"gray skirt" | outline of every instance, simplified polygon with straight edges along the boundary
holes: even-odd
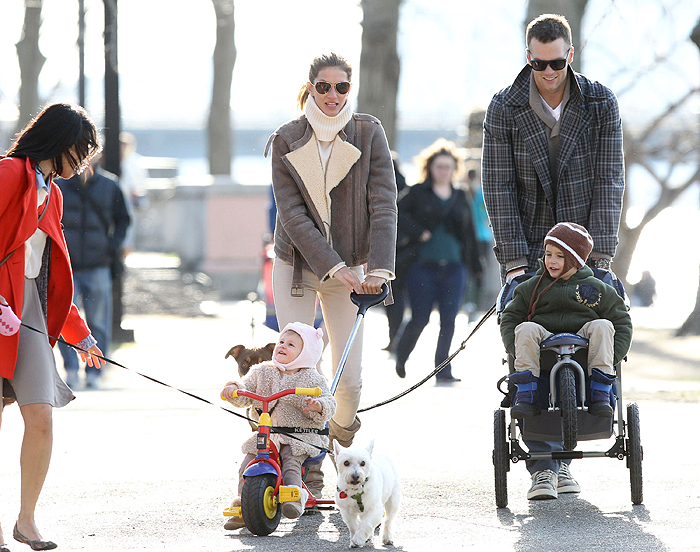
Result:
[[[24,326],[20,327],[18,355],[13,378],[9,380],[0,379],[0,388],[10,385],[19,406],[38,403],[49,404],[54,407],[63,407],[76,397],[58,374],[53,350],[49,343],[47,326],[42,310],[35,280],[25,278],[23,306],[21,319],[24,323],[44,333],[39,333]]]

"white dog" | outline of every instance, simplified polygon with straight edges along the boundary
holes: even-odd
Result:
[[[382,522],[383,512],[386,513],[382,528],[382,542],[386,545],[393,545],[392,522],[398,511],[401,497],[400,481],[395,466],[388,457],[378,453],[372,454],[374,440],[365,448],[344,448],[335,439],[333,443],[338,476],[338,481],[335,497],[335,501],[343,520],[348,527],[351,539],[351,548],[360,547],[371,541],[376,527]]]

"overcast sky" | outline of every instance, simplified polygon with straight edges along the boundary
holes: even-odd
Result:
[[[456,127],[474,107],[485,107],[493,94],[511,82],[524,63],[523,24],[526,0],[405,0],[401,10],[399,46],[402,63],[399,103],[400,125]],[[210,92],[212,54],[215,35],[215,18],[211,0],[119,0],[119,35],[122,108],[126,127],[171,126],[201,126],[206,121]],[[236,125],[272,127],[295,115],[296,91],[305,82],[310,60],[319,53],[334,50],[350,58],[358,76],[362,14],[358,0],[338,0],[332,4],[278,0],[235,0],[237,58],[235,67],[232,103]],[[700,83],[700,52],[686,38],[700,16],[699,0],[589,0],[583,32],[584,44],[576,46],[577,55],[583,56],[583,73],[610,86],[620,97],[624,117],[630,121],[649,116],[687,89]],[[41,94],[46,100],[77,101],[77,0],[44,0],[41,50],[48,59],[41,74]],[[25,0],[4,0],[0,33],[0,120],[15,117],[19,76],[14,45],[20,38]],[[87,106],[98,122],[102,116],[102,0],[84,0],[88,9],[87,74],[92,77]],[[670,54],[669,59],[648,76],[645,72],[655,59]],[[700,112],[697,99],[691,109]]]

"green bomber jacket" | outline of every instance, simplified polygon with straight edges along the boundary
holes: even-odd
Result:
[[[575,333],[587,322],[598,319],[609,319],[615,327],[614,345],[614,364],[620,363],[629,350],[633,332],[631,318],[626,305],[614,288],[594,276],[592,270],[585,265],[567,280],[558,280],[538,301],[531,321],[539,324],[552,333],[568,332]],[[501,316],[500,331],[507,352],[514,355],[515,351],[515,328],[526,320],[531,297],[536,285],[538,294],[554,280],[546,272],[540,282],[540,276],[545,269],[540,261],[540,267],[535,276],[517,286],[514,291],[512,300],[506,307]]]

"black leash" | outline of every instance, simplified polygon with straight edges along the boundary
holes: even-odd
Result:
[[[204,398],[166,383],[147,375],[127,367],[111,359],[91,353],[77,345],[66,342],[63,338],[52,336],[23,322],[21,325],[31,330],[55,340],[79,351],[90,354],[106,362],[135,373],[155,383],[169,388],[250,422],[257,424],[256,421],[236,412],[215,404]],[[395,401],[418,388],[437,374],[459,354],[465,347],[467,342],[476,332],[496,311],[496,303],[484,315],[470,333],[462,342],[459,348],[418,383],[395,396],[383,401],[357,411],[359,413],[368,411]],[[297,437],[289,431],[297,428],[278,427],[272,427],[270,432],[281,434],[305,443],[323,452],[332,454],[332,450],[315,445]]]
[[[425,383],[437,374],[459,354],[465,347],[466,343],[474,334],[486,321],[491,316],[496,312],[496,303],[484,315],[466,338],[462,342],[460,347],[423,379],[411,387],[399,394],[389,399],[357,411],[358,413],[367,411],[390,403],[404,396],[413,391]]]
[[[155,383],[174,390],[245,420],[257,424],[257,421],[251,419],[246,416],[216,404],[202,397],[171,385],[130,368],[114,360],[95,354],[88,351],[77,345],[67,342],[61,337],[56,338],[21,321],[21,325],[28,329],[66,345],[78,351],[89,354],[98,358],[106,362],[132,372]],[[282,428],[272,427],[270,432],[278,433],[305,443],[321,451],[328,453],[333,453],[329,449],[315,445],[297,437],[289,431],[297,428]]]

